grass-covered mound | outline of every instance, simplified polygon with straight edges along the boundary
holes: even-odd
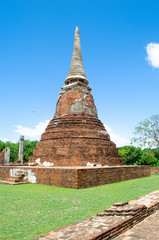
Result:
[[[159,175],[157,174],[147,178],[138,179],[101,186],[85,189],[68,189],[49,186],[31,184],[12,186],[4,185],[0,184],[0,239],[10,239],[19,240],[26,239],[30,240],[52,230],[75,222],[84,218],[88,218],[102,211],[106,208],[110,206],[115,202],[122,201],[128,201],[139,197],[155,190],[159,188]]]

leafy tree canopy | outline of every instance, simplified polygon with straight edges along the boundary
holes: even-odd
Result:
[[[148,119],[146,119],[138,124],[139,125],[135,127],[135,131],[134,132],[135,136],[132,140],[132,143],[136,143],[140,145],[138,146],[145,147],[151,147],[149,148],[155,147],[159,148],[159,114],[155,114],[157,115],[153,115]]]
[[[10,162],[16,162],[14,161],[18,160],[19,148],[19,143],[14,143],[7,141],[9,142],[4,142],[0,141],[0,152],[7,147],[10,147]],[[33,154],[33,149],[35,148],[36,144],[39,141],[36,141],[24,140],[24,156],[23,158],[25,162],[28,162],[29,160],[29,156]]]
[[[140,147],[128,146],[123,146],[125,147],[120,147],[118,151],[120,156],[122,156],[124,166],[125,165],[146,165],[155,166],[159,166],[159,149],[152,149],[148,148],[142,149]]]

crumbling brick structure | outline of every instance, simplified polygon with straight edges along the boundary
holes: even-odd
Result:
[[[32,157],[30,157],[30,162],[35,162],[39,157],[41,162],[47,161],[55,164],[55,166],[86,166],[88,162],[94,164],[107,165],[111,166],[118,165],[122,165],[122,159],[118,155],[118,151],[115,144],[110,139],[110,137],[101,121],[98,119],[97,112],[93,97],[91,94],[91,89],[88,85],[88,81],[84,71],[81,52],[79,31],[76,27],[73,54],[69,74],[65,81],[66,86],[62,87],[62,91],[59,95],[57,103],[56,110],[54,117],[49,123],[44,133],[42,134],[40,142],[37,144]]]
[[[61,239],[65,239],[88,240],[107,240],[116,239],[117,236],[131,228],[152,214],[156,212],[159,208],[159,189],[153,192],[134,200],[127,202],[121,202],[115,203],[110,207],[102,212],[88,219],[88,218],[52,231],[46,234],[40,236],[39,240]],[[124,240],[137,239],[142,239],[137,236],[133,233],[132,237],[125,233],[125,235],[118,238]],[[146,238],[146,231],[144,239],[158,239],[151,233],[152,238]],[[152,225],[150,221],[148,222]],[[148,228],[148,232],[150,231]]]
[[[22,172],[28,175],[28,181],[34,183],[61,187],[81,189],[91,187],[123,181],[126,181],[130,179],[141,178],[150,176],[150,166],[120,166],[98,167],[50,167],[28,166],[13,166],[7,165],[9,166],[0,166],[0,180],[8,180],[8,178],[16,176],[19,171],[24,171]]]
[[[9,164],[10,152],[10,148],[8,147],[4,149],[3,150],[0,154],[0,165],[5,165]]]
[[[86,188],[126,180],[150,176],[150,166],[122,166],[122,158],[118,156],[118,151],[115,144],[110,139],[110,137],[101,121],[98,118],[97,112],[93,97],[91,94],[91,89],[88,85],[88,81],[84,71],[81,52],[79,31],[76,27],[72,59],[69,73],[65,81],[66,86],[62,87],[62,91],[59,95],[56,108],[55,114],[53,119],[51,119],[44,133],[42,134],[41,139],[37,144],[32,156],[30,156],[29,163],[30,166],[17,166],[23,164],[23,158],[18,158],[22,161],[16,161],[14,165],[6,166],[0,166],[0,179],[5,180],[11,177],[11,179],[16,179],[16,173],[22,171],[28,175],[28,181],[33,183],[50,185],[62,187],[75,188]]]
[[[5,159],[5,148],[0,154],[0,165],[4,165]]]

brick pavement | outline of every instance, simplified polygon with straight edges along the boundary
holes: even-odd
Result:
[[[158,190],[132,201],[128,203],[117,203],[107,209],[103,212],[96,215],[89,219],[85,219],[70,225],[61,228],[50,232],[50,233],[42,235],[38,240],[54,239],[55,240],[59,239],[78,240],[82,240],[113,239],[122,233],[131,228],[135,225],[140,222],[151,214],[155,212],[159,209],[159,190]],[[125,240],[131,239],[125,234]],[[157,240],[153,238],[149,239]],[[135,239],[140,239],[139,237]]]
[[[148,217],[144,220],[129,230],[122,234],[113,240],[158,240],[159,238],[159,211],[158,211],[152,215]]]

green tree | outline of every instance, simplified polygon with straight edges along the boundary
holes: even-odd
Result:
[[[33,155],[33,149],[35,148],[36,144],[38,141],[36,141],[24,140],[24,161],[27,162],[29,161],[29,156],[32,155]]]
[[[135,165],[133,164],[140,165],[146,165],[155,166],[159,166],[159,158],[155,157],[158,156],[155,151],[153,150],[155,149],[145,148],[147,149],[142,149],[139,147],[129,146],[119,147],[119,155],[122,156],[124,166],[125,165]]]
[[[10,162],[15,162],[18,158],[19,144],[18,143],[14,143],[7,141],[9,142],[5,142],[5,147],[10,147]]]
[[[159,161],[159,148],[155,148],[150,150],[153,152],[154,152],[155,159],[156,157]]]
[[[119,152],[118,150],[120,156],[122,156],[124,166],[125,165],[132,165],[136,164],[137,160],[141,158],[142,152],[141,148],[137,147],[139,148],[137,148],[133,146],[127,146],[119,148]]]
[[[155,157],[155,153],[152,151],[150,150],[152,149],[144,149],[142,152],[141,158],[136,161],[137,165],[144,165],[155,166],[159,166],[159,160]]]
[[[4,148],[5,150],[5,143],[1,141],[0,142],[0,154],[3,150]]]
[[[18,160],[19,148],[19,143],[14,143],[7,141],[9,142],[4,142],[0,141],[0,152],[7,147],[11,148],[10,149],[10,162],[16,162],[14,161]],[[33,154],[33,149],[35,148],[36,144],[39,141],[36,141],[24,140],[24,157],[23,157],[25,162],[28,162],[29,160],[29,156]]]
[[[152,148],[153,147],[159,147],[159,114],[155,114],[157,115],[153,115],[148,119],[146,119],[138,124],[139,125],[135,127],[135,131],[134,132],[135,136],[132,140],[132,143],[136,143],[140,145],[138,146],[144,147],[148,147]]]

